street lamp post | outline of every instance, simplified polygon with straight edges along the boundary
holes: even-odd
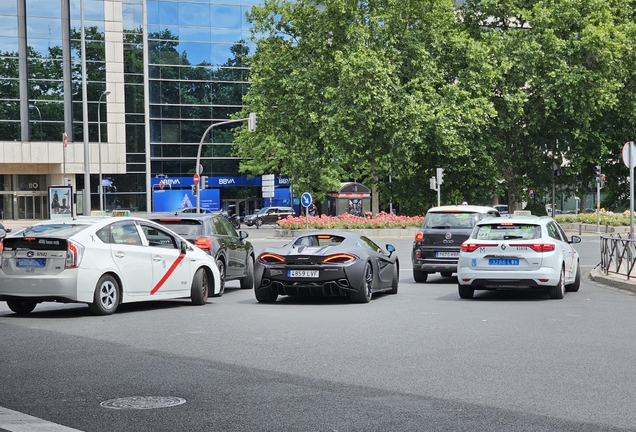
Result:
[[[256,113],[250,113],[250,117],[246,118],[231,120],[214,123],[207,128],[203,134],[200,141],[198,148],[196,164],[195,173],[199,175],[203,173],[199,173],[200,163],[201,151],[204,139],[207,135],[213,128],[217,126],[240,122],[248,121],[249,123],[248,128],[250,132],[254,132],[256,127]],[[197,197],[196,202],[197,200],[196,212],[199,213],[200,211],[200,195],[201,187],[200,180],[196,185]]]
[[[99,191],[100,211],[104,210],[103,196],[102,175],[102,167],[101,136],[101,107],[102,97],[107,96],[111,93],[110,90],[105,90],[100,96],[98,103],[98,143],[99,165]]]
[[[42,117],[41,112],[39,108],[34,104],[30,104],[29,107],[30,109],[34,109],[38,112],[39,118],[40,139],[40,141],[43,141],[43,136]]]

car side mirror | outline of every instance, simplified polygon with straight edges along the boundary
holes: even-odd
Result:
[[[188,248],[187,244],[186,242],[182,240],[180,244],[180,250],[182,254],[185,254]]]
[[[239,231],[239,235],[241,239],[244,239],[248,237],[250,235],[245,231]]]
[[[391,256],[394,251],[395,253],[395,247],[393,245],[389,244],[386,245],[386,249],[389,253],[389,256]]]
[[[569,243],[580,243],[581,241],[581,237],[579,236],[573,235]]]

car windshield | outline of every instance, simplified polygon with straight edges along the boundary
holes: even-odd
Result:
[[[198,236],[204,234],[204,229],[202,221],[198,220],[176,219],[172,220],[166,219],[158,220],[155,221],[165,226],[180,235],[187,236]]]
[[[262,209],[257,213],[260,214],[264,214],[268,212],[269,210],[269,208],[267,207]]]
[[[429,212],[426,216],[424,224],[424,229],[450,229],[454,228],[467,229],[472,229],[479,219],[479,213],[459,212]]]
[[[521,239],[537,239],[541,238],[541,227],[538,225],[530,224],[508,223],[503,223],[499,224],[489,224],[481,225],[476,231],[475,238],[479,240],[498,240]]]

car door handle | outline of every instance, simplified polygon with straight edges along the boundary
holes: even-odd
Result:
[[[125,254],[123,252],[119,251],[115,253],[114,256],[118,258],[124,258],[125,256]]]
[[[162,260],[161,256],[157,255],[154,255],[152,259],[154,260],[152,261],[158,262],[162,261]]]

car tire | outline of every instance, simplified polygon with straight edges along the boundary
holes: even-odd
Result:
[[[575,281],[571,284],[566,286],[566,291],[569,292],[578,292],[578,291],[580,287],[581,280],[581,276],[580,263],[577,262],[577,273],[576,271]]]
[[[460,298],[465,299],[472,299],[474,295],[475,289],[471,287],[471,286],[458,284],[458,293]]]
[[[207,303],[209,292],[209,280],[208,275],[205,269],[199,268],[196,272],[194,276],[191,288],[191,300],[193,304],[198,305],[203,305]]]
[[[224,294],[226,279],[226,267],[223,259],[218,258],[216,261],[217,267],[219,271],[220,286],[220,290],[218,294],[214,294],[214,297],[220,297]]]
[[[373,274],[373,270],[370,263],[366,262],[358,290],[354,292],[350,293],[350,298],[353,302],[360,303],[367,303],[371,301],[372,295]]]
[[[441,276],[445,278],[453,277],[452,276],[453,272],[441,272]]]
[[[118,307],[120,302],[120,289],[119,284],[113,276],[109,274],[104,274],[97,283],[94,294],[93,303],[89,304],[89,310],[95,315],[109,315],[114,313]]]
[[[17,314],[23,315],[24,314],[28,314],[33,311],[37,304],[37,302],[32,300],[7,300],[6,303],[10,310]]]
[[[252,289],[254,286],[254,262],[251,256],[248,255],[246,269],[247,267],[247,275],[240,280],[240,289]]]
[[[565,278],[565,274],[563,266],[560,272],[560,277],[558,283],[554,286],[549,287],[549,294],[551,299],[563,299],[565,292],[565,284],[564,282]]]
[[[254,291],[256,300],[261,303],[272,303],[276,302],[278,295],[276,294],[269,288],[257,289],[255,286]]]
[[[424,271],[417,270],[413,270],[413,277],[416,283],[423,283],[427,281],[428,273]]]
[[[396,262],[394,265],[392,282],[391,289],[387,292],[390,294],[397,294],[398,292],[399,278],[399,264],[396,260]]]
[[[255,221],[255,225],[258,230],[262,224],[262,220],[259,218],[258,217]]]

